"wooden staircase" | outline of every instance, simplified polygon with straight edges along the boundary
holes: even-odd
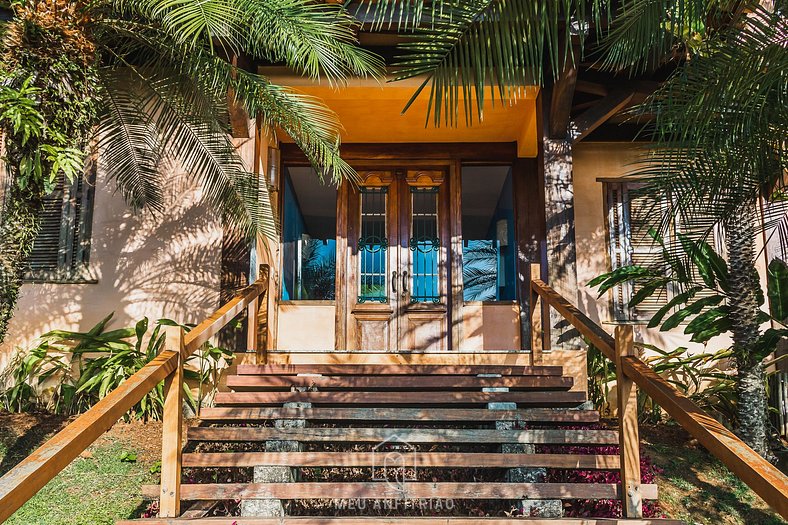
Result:
[[[180,327],[165,327],[166,341],[162,352],[0,478],[0,523],[6,520],[154,389],[163,388],[161,487],[147,487],[146,492],[160,501],[160,518],[118,523],[218,525],[320,525],[377,523],[426,525],[527,523],[531,525],[614,525],[619,522],[648,525],[668,520],[588,518],[540,519],[544,510],[570,500],[619,499],[630,517],[642,516],[642,499],[656,498],[656,487],[641,485],[636,392],[641,389],[784,518],[788,520],[788,477],[672,386],[635,354],[633,326],[617,326],[614,338],[543,281],[535,264],[530,273],[531,367],[498,366],[302,365],[242,366],[229,382],[233,391],[219,396],[219,407],[203,412],[201,425],[191,429],[185,455],[182,450],[184,361],[246,310],[248,348],[259,350],[260,312],[268,293],[268,267],[262,266],[259,278],[187,333]],[[548,304],[615,365],[620,440],[615,432],[594,426],[599,415],[579,407],[585,396],[572,391],[572,379],[564,377],[560,367],[544,366],[542,351],[549,348],[549,328],[540,321]],[[567,473],[566,469],[621,470],[622,484],[546,483],[539,469]],[[458,501],[458,509],[415,509],[335,509],[324,503],[406,501]],[[241,502],[244,517],[207,517],[214,502],[227,498]],[[580,455],[574,445],[601,446],[621,443],[617,455]],[[323,358],[340,362],[364,354],[326,353]],[[528,510],[519,517],[503,511],[514,506]],[[390,469],[387,462],[408,468]]]
[[[618,432],[600,428],[598,412],[582,408],[586,394],[572,390],[573,380],[555,366],[321,365],[242,365],[226,380],[231,392],[217,394],[216,407],[202,410],[200,425],[189,428],[183,457],[184,481],[179,490],[185,511],[182,517],[133,520],[118,523],[248,525],[290,524],[311,525],[384,523],[431,525],[440,524],[581,523],[585,525],[624,523],[680,523],[654,519],[544,519],[559,517],[565,501],[622,498],[619,484],[544,483],[546,469],[619,470],[619,455],[555,453],[555,447],[618,445]],[[239,500],[242,516],[204,518],[214,501]],[[656,485],[641,485],[643,499],[657,498]],[[160,486],[147,486],[144,493],[154,499],[160,495]],[[498,517],[477,518],[472,512]],[[550,445],[552,454],[541,451]]]

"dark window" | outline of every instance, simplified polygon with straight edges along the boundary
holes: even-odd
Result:
[[[34,243],[25,280],[32,282],[69,282],[89,280],[88,269],[91,235],[95,175],[90,169],[86,175],[69,182],[61,176],[56,183],[54,191],[46,196],[40,230]]]
[[[463,288],[465,301],[489,301],[514,300],[516,296],[515,254],[516,250],[514,218],[512,174],[511,166],[467,166],[462,168],[462,226],[463,248]]]
[[[322,184],[313,168],[285,168],[283,195],[282,258],[282,300],[333,300],[335,296],[336,252],[336,218],[337,190],[332,186]]]

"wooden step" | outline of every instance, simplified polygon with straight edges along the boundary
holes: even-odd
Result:
[[[592,469],[614,470],[620,467],[619,456],[615,455],[530,454],[512,453],[487,453],[397,452],[397,464],[389,467],[394,469],[397,465],[409,467],[484,468],[540,467],[568,469]],[[189,453],[183,454],[183,467],[243,467],[266,466],[317,467],[383,467],[388,452],[384,450],[379,452],[249,452]]]
[[[454,404],[475,405],[493,402],[513,402],[521,405],[547,407],[566,407],[577,406],[586,400],[585,392],[441,392],[379,392],[375,391],[365,392],[355,391],[351,392],[219,392],[214,400],[217,405],[279,405],[290,402],[308,402],[316,404],[340,405],[344,404],[367,405],[393,404],[398,405],[437,405]]]
[[[247,408],[237,407],[202,408],[200,415],[201,420],[208,422],[227,421],[241,421],[249,423],[272,420],[302,419],[316,421],[358,420],[363,421],[417,421],[421,422],[434,421],[473,422],[514,421],[560,423],[595,423],[599,421],[599,413],[594,410],[548,409],[537,408],[513,410],[466,409],[446,408],[440,410],[404,408],[307,408],[255,407]]]
[[[294,387],[315,387],[319,389],[339,389],[372,390],[376,389],[397,390],[480,390],[485,387],[506,387],[518,390],[568,390],[574,385],[571,377],[549,376],[490,377],[435,375],[401,377],[397,376],[338,376],[232,375],[227,377],[227,387],[239,391],[289,388]]]
[[[115,525],[135,525],[139,524],[156,525],[178,525],[186,523],[190,525],[367,525],[371,524],[380,525],[525,525],[685,525],[682,521],[658,518],[635,519],[617,518],[568,518],[550,519],[528,518],[426,517],[327,517],[304,516],[302,517],[266,518],[242,517],[219,517],[190,519],[172,518],[154,518],[118,521]]]
[[[346,364],[294,364],[290,365],[272,364],[266,365],[245,364],[237,366],[237,375],[294,375],[307,373],[329,375],[404,375],[408,376],[417,375],[467,375],[474,376],[480,374],[500,374],[504,376],[561,376],[563,372],[562,366],[509,366],[487,365],[368,365]]]
[[[434,498],[465,500],[576,499],[621,499],[620,484],[552,483],[430,482],[406,482],[400,485],[386,482],[300,482],[296,483],[263,483],[181,484],[181,500],[272,499],[288,500],[333,499],[430,499]],[[657,486],[653,484],[643,484],[640,489],[644,499],[652,500],[657,499]],[[155,498],[160,495],[159,485],[144,485],[141,492],[145,497]]]
[[[572,430],[550,429],[514,430],[480,429],[418,429],[396,428],[285,428],[263,427],[190,427],[187,432],[189,440],[200,441],[248,441],[289,440],[307,442],[363,442],[380,443],[386,441],[393,441],[410,444],[421,443],[511,443],[613,445],[618,445],[618,432],[610,430]]]

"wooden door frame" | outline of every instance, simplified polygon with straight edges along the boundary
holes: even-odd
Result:
[[[351,267],[353,248],[349,239],[357,239],[361,233],[354,229],[355,221],[350,220],[351,207],[357,206],[358,202],[352,195],[354,182],[346,181],[341,184],[338,194],[337,216],[337,260],[335,336],[335,351],[348,351],[351,333],[349,326],[352,321],[351,308],[354,303],[353,296],[356,284],[355,273]],[[395,174],[394,191],[400,192],[399,186],[405,182],[399,180],[397,173],[410,169],[429,170],[439,169],[446,172],[446,179],[442,187],[441,208],[438,215],[446,218],[446,225],[441,230],[440,246],[446,246],[448,254],[445,262],[446,272],[444,290],[447,295],[446,308],[446,321],[449,326],[454,326],[454,300],[452,280],[456,272],[452,243],[453,221],[449,211],[452,205],[451,181],[455,176],[456,161],[445,159],[423,161],[410,159],[384,160],[372,160],[360,159],[351,163],[356,171],[386,170]],[[451,332],[447,336],[447,350],[453,350],[453,338]],[[399,226],[401,212],[397,208],[394,213]]]
[[[448,238],[449,253],[447,287],[452,296],[447,300],[449,329],[448,350],[456,353],[463,340],[463,318],[461,170],[464,164],[511,164],[513,171],[514,203],[517,250],[516,265],[518,280],[518,302],[520,310],[521,350],[529,350],[528,301],[527,289],[531,262],[544,260],[545,241],[544,184],[536,158],[517,158],[517,143],[447,143],[343,144],[342,157],[355,166],[370,168],[442,167],[448,170],[446,211],[449,221],[445,234]],[[347,267],[350,247],[348,241],[350,233],[346,206],[353,183],[346,181],[339,185],[337,203],[337,229],[335,351],[345,351],[348,347],[347,319],[349,313]],[[309,166],[308,160],[294,143],[280,143],[281,169],[287,166]],[[279,214],[284,213],[280,205]]]

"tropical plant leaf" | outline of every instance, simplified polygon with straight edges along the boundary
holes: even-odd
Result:
[[[661,329],[665,331],[675,328],[685,320],[691,316],[698,314],[706,308],[714,306],[722,302],[725,298],[724,296],[716,294],[699,299],[694,302],[687,305],[673,314],[662,324]]]
[[[778,259],[773,259],[769,264],[767,272],[767,292],[772,317],[781,322],[785,322],[788,317],[788,265],[784,262]]]
[[[704,289],[701,287],[693,287],[686,291],[675,296],[670,300],[653,315],[647,326],[650,328],[654,328],[658,326],[667,314],[676,307],[689,301],[699,292]]]

